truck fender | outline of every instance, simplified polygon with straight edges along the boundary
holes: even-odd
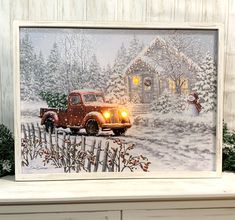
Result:
[[[89,112],[84,118],[82,122],[82,127],[85,127],[86,124],[89,119],[93,119],[97,121],[98,125],[101,126],[103,124],[105,124],[105,120],[103,116],[100,112],[92,111],[93,112]]]
[[[44,125],[47,118],[49,118],[49,117],[53,119],[54,125],[57,126],[59,121],[58,114],[56,112],[50,111],[46,111],[48,112],[45,112],[41,120],[41,125]]]

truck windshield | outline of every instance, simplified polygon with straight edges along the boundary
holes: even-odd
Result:
[[[98,94],[86,94],[84,95],[83,96],[84,102],[88,103],[91,102],[104,102],[104,99],[102,95]]]

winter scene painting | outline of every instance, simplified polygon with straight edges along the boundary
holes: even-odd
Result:
[[[19,32],[20,109],[21,139],[21,174],[64,174],[78,173],[77,177],[85,173],[115,172],[132,174],[141,173],[216,171],[217,146],[216,141],[217,127],[216,123],[218,106],[217,99],[218,55],[218,29],[171,29],[123,28],[59,27],[20,27]]]

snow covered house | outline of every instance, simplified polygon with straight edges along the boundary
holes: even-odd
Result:
[[[124,71],[125,80],[127,85],[127,89],[130,100],[135,103],[150,103],[161,95],[163,91],[167,89],[169,91],[173,93],[184,94],[188,94],[192,88],[192,87],[195,82],[196,75],[195,72],[200,71],[200,67],[191,59],[183,53],[178,50],[161,38],[162,37],[156,36],[154,40],[137,55],[127,66]]]

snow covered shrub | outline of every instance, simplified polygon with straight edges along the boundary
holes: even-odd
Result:
[[[174,95],[174,99],[172,105],[172,112],[178,113],[182,113],[186,108],[187,98],[185,95]]]
[[[1,123],[0,128],[0,177],[3,176],[10,174],[14,174],[14,141],[13,136],[10,130],[3,125]]]
[[[47,102],[48,107],[54,108],[58,108],[62,109],[67,108],[67,95],[59,93],[54,93],[46,91],[44,91],[40,93],[40,97],[43,98],[41,99]]]
[[[223,152],[223,163],[222,165],[223,171],[230,171],[235,172],[235,132],[233,132],[229,131],[226,124],[224,124],[223,131],[223,141],[224,145]]]
[[[152,103],[151,108],[151,110],[156,112],[165,114],[170,113],[181,113],[185,110],[186,104],[186,97],[183,95],[174,94],[169,92],[170,91],[165,90],[159,98],[154,100]]]
[[[172,94],[169,91],[165,90],[158,99],[154,100],[152,103],[151,110],[157,112],[165,114],[170,112],[171,110],[171,98]]]
[[[133,102],[131,103],[137,103],[135,104],[140,103],[141,103],[141,99],[139,94],[134,94],[131,101]]]

